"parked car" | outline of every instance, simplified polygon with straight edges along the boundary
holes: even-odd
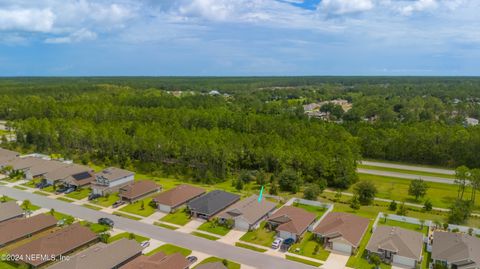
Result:
[[[274,249],[278,249],[281,245],[283,240],[282,238],[276,238],[272,243],[271,247]]]
[[[191,256],[187,257],[188,262],[189,260],[190,265],[196,262],[198,259],[196,256]]]
[[[295,243],[295,240],[292,238],[287,238],[289,239],[285,239],[281,245],[281,250],[284,251],[288,251],[291,246]]]
[[[89,201],[96,199],[102,196],[99,194],[93,194],[93,193],[89,195],[88,198]]]
[[[74,192],[76,189],[75,187],[71,187],[67,189],[64,193],[67,194]]]
[[[51,184],[45,181],[43,181],[35,185],[37,189],[38,188],[41,189],[45,188],[49,186],[51,186]]]
[[[63,193],[67,191],[68,189],[68,187],[64,186],[61,187],[56,190],[57,195],[58,194]]]
[[[108,218],[100,218],[98,221],[99,224],[106,225],[112,227],[114,226],[114,224],[113,220],[112,220]]]
[[[117,200],[112,206],[112,208],[116,208],[126,203],[124,200]]]
[[[146,247],[150,246],[150,241],[146,240],[148,241],[144,241],[140,243],[141,247],[144,248],[148,248]]]

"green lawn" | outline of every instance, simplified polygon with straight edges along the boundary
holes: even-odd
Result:
[[[80,188],[76,190],[75,191],[65,195],[67,197],[72,198],[77,200],[81,200],[87,197],[88,197],[91,192],[91,189],[89,188]]]
[[[423,233],[425,235],[427,235],[428,231],[428,226],[424,225],[422,230],[422,228],[421,225],[414,224],[405,222],[387,219],[386,223],[384,217],[380,217],[378,224],[381,225],[393,226],[411,230]]]
[[[267,249],[257,247],[249,245],[244,243],[238,242],[237,243],[236,241],[235,246],[244,248],[252,250],[258,252],[262,252],[262,253],[267,251]]]
[[[440,177],[442,178],[455,179],[455,176],[453,175],[438,173],[419,171],[409,170],[394,168],[387,167],[383,167],[367,165],[362,165],[360,164],[356,167],[365,169],[383,171],[400,173],[417,175],[422,176]]]
[[[240,269],[241,267],[241,265],[232,261],[223,259],[216,257],[209,257],[200,262],[198,265],[193,268],[194,269],[199,265],[209,263],[222,262],[225,260],[227,264],[226,267],[229,269]]]
[[[314,213],[318,216],[316,217],[320,217],[325,213],[326,209],[327,208],[321,207],[320,207],[308,205],[298,203],[294,203],[293,206],[304,209],[305,210],[309,212]]]
[[[190,215],[182,209],[180,209],[175,212],[167,215],[160,219],[162,221],[178,225],[183,226],[189,222],[190,222]]]
[[[96,223],[92,223],[87,221],[80,221],[81,225],[82,225],[89,228],[92,232],[97,233],[97,234],[100,233],[107,231],[111,229],[109,226]]]
[[[426,245],[424,243],[423,250],[423,258],[420,269],[429,269],[429,265],[431,258],[431,252],[428,252],[427,249]]]
[[[110,194],[110,195],[98,198],[89,202],[100,206],[106,207],[109,207],[115,203],[119,198],[117,193],[113,194]]]
[[[74,201],[74,200],[63,197],[59,197],[55,199],[69,203],[75,202]]]
[[[26,187],[18,186],[19,185],[12,187],[20,190],[27,190],[27,188]]]
[[[118,211],[114,211],[116,212],[112,212],[114,213],[112,214],[118,216],[123,217],[134,220],[140,220],[143,218],[132,216]]]
[[[54,193],[55,191],[53,186],[49,186],[40,190],[51,193]]]
[[[55,211],[54,211],[53,215],[58,221],[63,220],[67,223],[73,223],[75,219],[74,217],[69,215],[65,214]],[[46,215],[50,215],[52,213],[48,212],[47,211]]]
[[[84,204],[81,206],[98,211],[102,210],[102,207],[100,207],[88,204]]]
[[[153,223],[157,226],[168,229],[172,230],[176,230],[179,228],[177,227],[163,223],[157,222]]]
[[[199,230],[204,231],[222,236],[226,235],[231,229],[228,228],[224,225],[220,225],[214,221],[209,221],[204,223],[197,228]]]
[[[360,245],[355,255],[350,257],[346,265],[348,267],[362,269],[372,269],[375,267],[374,265],[369,263],[367,259],[365,258],[366,252],[365,250],[366,246],[372,235],[371,230],[373,225],[373,221],[371,221],[367,230],[363,238],[360,243]],[[391,266],[383,263],[380,266],[381,269],[386,269],[391,268]]]
[[[249,231],[243,235],[239,240],[243,241],[264,246],[269,247],[270,247],[272,243],[274,240],[276,233],[275,231],[271,231],[265,227],[266,223],[267,222],[263,222],[258,229],[251,231]]]
[[[5,195],[2,195],[0,198],[0,202],[3,202],[1,203],[10,201],[14,201],[16,200],[12,198]]]
[[[0,258],[0,269],[15,269],[19,268],[19,265],[16,264],[12,262],[2,261]]]
[[[322,265],[322,263],[316,262],[315,262],[308,260],[304,259],[289,255],[285,255],[286,259],[289,260],[302,263],[316,267],[318,267]]]
[[[146,254],[146,256],[150,256],[156,253],[161,252],[166,253],[164,254],[168,255],[176,253],[180,253],[184,256],[189,256],[192,252],[191,250],[174,245],[170,244],[165,244],[157,248]]]
[[[218,237],[213,236],[203,233],[199,232],[195,232],[195,231],[191,233],[193,235],[204,238],[210,240],[215,241],[219,239]]]
[[[428,197],[431,201],[434,207],[448,208],[453,203],[457,196],[457,187],[454,185],[439,183],[427,182],[429,188],[425,197],[419,201],[415,201],[413,197],[408,195],[408,191],[411,180],[398,178],[363,174],[359,174],[359,180],[369,180],[373,182],[378,190],[377,197],[396,200],[397,201],[403,201],[422,204],[424,200]],[[480,212],[480,199],[476,199],[475,210]],[[471,189],[469,186],[465,191],[468,198],[470,195]],[[352,193],[353,187],[351,187],[348,191]]]
[[[313,233],[309,232],[307,232],[304,237],[300,242],[295,244],[291,246],[289,252],[308,257],[318,259],[324,261],[328,258],[330,252],[324,249],[321,243],[317,242]],[[315,249],[318,244],[318,249],[317,253],[315,253]],[[297,249],[298,247],[299,251],[297,253]]]
[[[130,237],[132,233],[126,232],[124,232],[111,237],[108,239],[108,243],[110,243],[121,239],[124,238],[130,239]],[[133,234],[133,239],[140,243],[144,241],[146,241],[150,239],[146,237],[145,237],[135,234]]]
[[[50,196],[51,194],[46,192],[40,191],[35,191],[32,193],[44,196]]]
[[[156,208],[152,207],[149,203],[151,202],[152,198],[146,198],[144,199],[128,205],[120,209],[120,211],[129,213],[145,217],[147,217],[151,215],[155,212],[156,212]],[[142,201],[143,203],[143,210],[142,207]]]

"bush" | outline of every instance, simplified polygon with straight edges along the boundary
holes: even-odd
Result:
[[[397,209],[397,205],[396,201],[393,200],[389,205],[389,210],[392,211],[396,211]]]
[[[358,196],[359,202],[363,205],[367,205],[371,204],[374,199],[377,192],[377,190],[374,184],[370,181],[361,181],[354,185],[354,193]]]

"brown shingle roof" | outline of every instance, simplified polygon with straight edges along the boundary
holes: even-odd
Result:
[[[395,252],[397,255],[417,260],[418,262],[421,258],[423,245],[423,236],[421,233],[397,227],[387,226],[377,226],[366,248],[369,251],[378,253],[380,249],[381,250],[389,250]]]
[[[13,159],[15,159],[20,154],[17,152],[11,151],[6,149],[0,148],[0,165],[3,165],[7,163]]]
[[[281,223],[276,229],[278,231],[284,231],[292,233],[299,235],[303,233],[307,229],[309,225],[315,221],[316,214],[312,213],[300,208],[292,206],[284,206],[276,212],[270,216],[269,220],[274,222]]]
[[[28,218],[18,218],[10,220],[0,223],[0,246],[14,241],[23,238],[27,236],[41,231],[48,228],[56,225],[57,221],[53,216],[50,215],[41,214]]]
[[[256,223],[260,219],[274,209],[275,209],[276,205],[275,203],[267,201],[266,199],[262,199],[262,201],[258,202],[258,195],[253,195],[249,197],[236,203],[225,210],[219,214],[219,217],[229,219],[239,217],[245,219],[245,221],[251,225]]]
[[[358,246],[361,240],[369,225],[370,220],[366,218],[361,217],[351,214],[340,212],[329,212],[315,229],[313,232],[329,238],[336,238],[341,237],[355,247],[359,247]]]
[[[122,187],[119,191],[119,196],[128,199],[133,199],[137,198],[154,191],[158,191],[161,187],[154,182],[155,181],[147,180],[143,180],[141,181],[137,181],[129,185]]]
[[[23,261],[34,266],[38,266],[50,261],[43,258],[28,259],[29,255],[36,254],[45,255],[42,257],[49,256],[58,256],[67,253],[87,244],[97,239],[97,235],[88,228],[83,226],[78,223],[76,223],[45,236],[25,244],[12,250],[9,254],[17,255],[22,258]]]
[[[70,257],[70,259],[50,266],[49,269],[108,269],[115,268],[119,265],[142,253],[142,248],[137,241],[124,238],[109,244],[99,243]]]
[[[115,181],[119,179],[133,175],[135,173],[127,170],[114,167],[110,167],[101,171],[96,174],[96,177],[100,177],[104,178],[108,181]]]
[[[153,199],[159,204],[167,205],[172,207],[176,207],[183,204],[196,197],[206,192],[201,188],[192,186],[190,185],[184,184],[176,187],[167,191],[161,193]]]
[[[175,253],[168,256],[161,252],[159,252],[151,256],[140,256],[136,258],[120,268],[123,269],[184,269],[188,267],[189,263],[183,255],[179,253]]]
[[[4,203],[0,203],[0,222],[8,220],[14,218],[19,217],[23,215],[23,211],[18,204],[14,201],[9,201]]]
[[[470,235],[461,233],[444,232],[440,231],[435,231],[433,235],[432,255],[432,259],[437,260],[445,260],[450,263],[455,262],[460,262],[465,260],[469,260],[476,264],[476,267],[474,265],[468,268],[476,268],[480,265],[480,239]]]
[[[77,174],[83,173],[94,172],[92,171],[94,170],[87,166],[75,164],[65,164],[57,169],[47,172],[44,176],[46,179],[55,181],[56,180],[63,180]]]

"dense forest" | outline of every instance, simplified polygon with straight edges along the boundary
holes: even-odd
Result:
[[[220,181],[242,170],[260,170],[277,175],[285,171],[295,171],[306,182],[326,181],[330,186],[346,187],[356,181],[356,161],[362,158],[371,158],[437,165],[480,167],[480,126],[466,126],[465,117],[480,118],[480,79],[472,78],[305,77],[225,78],[174,77],[93,78],[5,78],[0,80],[0,120],[7,120],[16,132],[16,142],[9,142],[9,147],[26,151],[55,152],[86,163],[92,161],[132,168],[145,172],[186,176],[202,182]],[[331,113],[331,120],[323,120],[306,116],[302,105],[343,98],[352,104],[351,110],[345,111],[331,104],[320,109]]]

